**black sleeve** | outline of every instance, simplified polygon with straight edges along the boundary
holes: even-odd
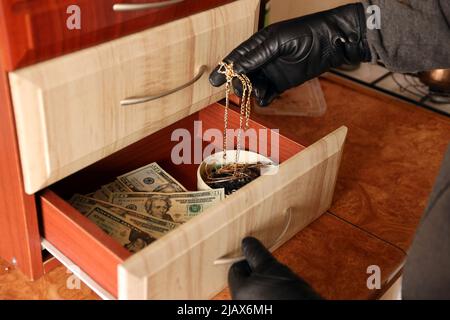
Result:
[[[389,70],[397,72],[415,72],[441,68],[450,68],[450,0],[363,0],[366,11],[366,16],[370,16],[367,12],[368,6],[375,5],[379,7],[381,22],[380,29],[368,29],[367,37],[374,62],[379,58]]]
[[[450,147],[445,157],[441,171],[437,179],[426,210],[419,227],[405,265],[403,277],[402,292],[403,299],[450,299]]]

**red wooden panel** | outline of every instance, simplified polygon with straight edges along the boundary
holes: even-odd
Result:
[[[44,274],[45,274],[49,273],[59,266],[62,266],[61,262],[59,260],[52,256],[49,257],[48,256],[46,260],[45,258],[43,262]]]
[[[91,221],[50,190],[46,190],[41,196],[43,235],[47,240],[70,259],[82,270],[90,275],[95,281],[112,294],[117,296],[117,266],[132,254],[105,233]]]
[[[138,3],[159,2],[164,0],[40,0],[0,0],[0,39],[3,39],[1,54],[5,67],[9,71],[81,49],[136,32],[218,6],[233,1],[231,0],[187,0],[163,8],[123,12],[115,12],[112,8],[115,3]],[[80,9],[80,14],[81,29],[70,30],[67,26],[67,21],[72,12],[67,13],[67,8],[71,5],[77,5]]]
[[[9,262],[16,261],[16,265],[28,278],[35,279],[43,274],[40,240],[35,201],[35,197],[25,194],[23,185],[15,127],[14,117],[10,98],[8,80],[5,72],[2,67],[0,61],[0,178],[0,233],[2,237],[0,241],[0,256]]]
[[[203,124],[201,129],[204,131],[211,128],[217,128],[223,132],[224,126],[224,106],[217,104],[202,110],[199,114]],[[249,129],[254,129],[257,137],[257,145],[252,146],[247,138],[244,142],[243,149],[258,152],[260,147],[259,142],[266,144],[267,150],[266,154],[270,157],[273,155],[272,151],[272,147],[275,147],[276,141],[271,140],[272,134],[267,130],[266,134],[263,131],[263,136],[266,135],[267,141],[261,142],[258,129],[269,129],[273,130],[279,128],[268,128],[253,120],[249,120]],[[305,148],[305,147],[277,133],[273,133],[273,135],[277,136],[279,141],[278,145],[279,149],[279,158],[274,160],[281,162],[285,161]],[[237,130],[240,125],[239,109],[232,106],[228,113],[228,123],[227,128]],[[237,136],[235,136],[234,146],[237,146]]]

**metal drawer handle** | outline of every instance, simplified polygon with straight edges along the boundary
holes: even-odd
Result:
[[[185,1],[186,0],[170,0],[166,1],[157,2],[149,3],[124,3],[114,4],[113,6],[113,10],[122,12],[125,11],[133,11],[150,9],[154,9],[166,7],[178,3]]]
[[[280,243],[283,237],[284,237],[288,230],[292,219],[292,208],[288,208],[283,212],[286,217],[285,227],[284,228],[280,234],[274,242],[272,246],[270,246],[269,251],[272,252]],[[214,265],[232,264],[233,263],[239,262],[245,260],[245,256],[229,257],[228,259],[227,255],[226,255],[220,258],[219,258],[214,261]]]
[[[119,102],[123,106],[138,104],[144,103],[150,101],[158,99],[166,96],[181,90],[189,86],[190,86],[200,79],[207,69],[207,65],[203,65],[199,68],[198,72],[193,79],[186,83],[180,86],[165,92],[153,96],[133,97],[129,97]]]

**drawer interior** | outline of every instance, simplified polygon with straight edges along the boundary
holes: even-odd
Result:
[[[223,130],[224,122],[224,108],[220,103],[215,103],[204,109],[169,126],[110,156],[62,180],[51,187],[54,192],[64,199],[69,199],[75,193],[85,194],[96,191],[100,186],[112,181],[118,176],[155,161],[189,190],[196,190],[196,175],[198,164],[174,164],[171,160],[171,153],[173,148],[179,141],[171,141],[171,136],[175,129],[187,129],[193,138],[202,135],[205,130],[212,128]],[[281,163],[305,148],[288,138],[279,135],[279,159],[273,159]],[[229,109],[228,128],[239,128],[239,112]],[[251,119],[249,127],[257,130],[266,128]],[[271,155],[271,145],[270,134],[268,134],[268,155]],[[255,151],[249,143],[247,138],[245,144],[245,149]],[[194,143],[191,143],[192,151],[192,161],[194,161]],[[195,121],[201,121],[201,128],[195,126]],[[211,142],[202,141],[202,149]],[[201,133],[197,132],[201,129]]]
[[[216,128],[222,131],[224,124],[224,106],[216,103],[155,133],[56,183],[41,193],[42,221],[42,235],[103,287],[114,295],[117,295],[117,265],[132,255],[123,248],[93,223],[72,207],[67,201],[75,193],[85,194],[96,191],[100,186],[112,181],[118,176],[152,162],[156,162],[189,190],[196,190],[196,175],[198,164],[183,164],[175,165],[171,159],[172,148],[181,141],[171,141],[172,132],[177,129],[184,129],[191,133],[192,141],[197,137],[202,149],[211,142],[202,141],[203,134],[207,129]],[[276,161],[283,162],[300,152],[304,147],[286,137],[276,134],[279,144],[279,152]],[[229,109],[228,128],[239,128],[239,112]],[[271,144],[273,135],[267,134],[267,155],[272,156]],[[266,128],[254,121],[249,121],[249,127],[257,130]],[[253,146],[246,140],[244,149],[255,151]],[[195,143],[191,143],[191,153],[193,162]],[[201,121],[201,127],[197,121]]]

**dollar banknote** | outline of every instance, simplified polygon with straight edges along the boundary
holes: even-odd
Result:
[[[95,207],[100,207],[106,210],[111,211],[127,222],[136,225],[153,236],[159,238],[163,235],[179,226],[179,224],[174,222],[158,218],[145,213],[141,213],[134,211],[112,204],[108,202],[92,198],[86,197],[77,193],[71,198],[70,203],[80,212],[85,215]]]
[[[116,180],[116,181],[113,182],[109,184],[103,186],[107,191],[111,193],[118,192],[129,192],[133,191],[129,188],[125,186]]]
[[[224,199],[224,189],[215,189],[213,190],[176,193],[157,193],[153,192],[123,193],[114,193],[111,199],[113,204],[144,214],[149,214],[149,215],[178,223],[183,223],[196,216],[215,204]]]
[[[225,197],[224,189],[193,192],[189,192],[176,180],[155,163],[148,165],[118,177],[115,181],[103,186],[95,192],[86,195],[76,194],[70,199],[70,204],[130,251],[137,252],[155,240],[160,238],[191,218],[201,213]]]
[[[98,203],[97,199],[79,194],[76,194],[72,196],[72,197],[69,201],[70,204],[81,213],[85,215]]]
[[[166,193],[183,192],[187,191],[181,184],[166,172],[156,163],[152,163],[145,166],[125,174],[117,177],[117,181],[122,184],[127,188],[134,192],[157,192]]]
[[[112,212],[99,206],[94,206],[85,216],[92,221],[104,231],[131,252],[138,252],[157,239],[153,236],[132,224],[127,222]]]
[[[107,194],[103,188],[100,188],[92,194],[92,198],[99,199],[97,200],[109,201],[109,194]]]
[[[132,190],[127,187],[119,182],[118,181],[114,181],[114,182],[108,184],[101,187],[102,193],[105,195],[107,199],[104,201],[110,201],[111,199],[112,194],[116,192],[131,192]]]
[[[98,199],[104,201],[110,201],[110,198],[113,192],[128,192],[133,191],[124,185],[117,181],[114,181],[114,182],[101,186],[102,187],[92,194],[90,196],[96,199]]]

